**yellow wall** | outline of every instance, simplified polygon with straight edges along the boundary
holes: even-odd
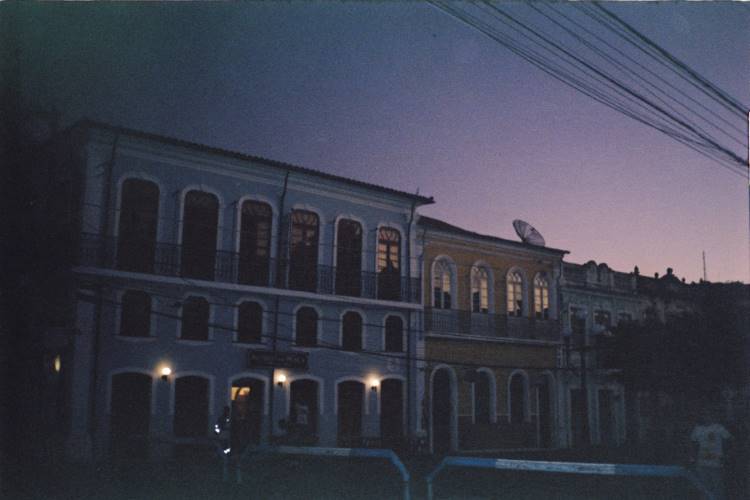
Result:
[[[452,291],[456,301],[455,309],[464,310],[471,310],[471,286],[470,275],[472,266],[481,260],[491,269],[494,306],[489,312],[499,314],[506,314],[506,275],[511,268],[518,267],[525,275],[526,283],[524,300],[528,307],[528,316],[533,317],[533,279],[537,273],[546,271],[551,289],[555,284],[553,279],[555,263],[561,260],[557,256],[536,256],[522,249],[505,251],[489,245],[483,245],[468,241],[462,241],[461,244],[449,243],[440,236],[432,236],[428,230],[426,235],[423,264],[423,285],[425,292],[425,306],[433,306],[432,277],[432,269],[434,260],[441,255],[449,256],[457,266],[456,282],[458,291]]]

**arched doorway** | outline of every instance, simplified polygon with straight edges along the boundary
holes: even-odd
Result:
[[[151,407],[152,378],[148,375],[139,373],[122,373],[112,376],[111,395],[111,402],[110,431],[112,451],[115,456],[146,458],[148,453],[148,441]]]
[[[381,390],[380,427],[383,446],[387,448],[393,448],[397,447],[402,443],[403,435],[403,416],[404,412],[403,391],[403,383],[400,379],[384,379],[380,384]]]
[[[540,381],[538,387],[538,403],[539,433],[540,447],[548,448],[552,445],[553,418],[552,405],[552,392],[549,376],[543,376]]]
[[[510,420],[511,424],[522,424],[525,420],[527,399],[526,392],[526,386],[524,378],[522,374],[516,372],[511,378],[509,385]]]
[[[489,424],[491,419],[491,384],[489,374],[483,371],[479,371],[476,376],[476,380],[474,388],[474,406],[475,424]]]
[[[317,443],[318,431],[318,419],[319,409],[318,405],[319,397],[319,385],[317,381],[310,379],[299,379],[291,382],[290,387],[289,417],[289,421],[296,429],[300,440],[312,444]]]
[[[362,425],[364,390],[364,384],[357,381],[345,381],[338,384],[337,412],[338,420],[338,440],[339,446],[348,447],[354,447],[359,446],[362,434]]]
[[[457,442],[457,420],[455,412],[456,396],[455,380],[451,371],[447,368],[440,368],[433,372],[432,383],[431,433],[433,453],[445,453],[456,448]]]
[[[260,441],[264,402],[264,382],[259,379],[249,377],[233,380],[231,391],[232,404],[231,409],[231,417],[230,438],[232,451],[240,452],[249,444],[258,445]]]
[[[209,380],[201,376],[183,376],[176,379],[174,389],[175,399],[173,429],[176,437],[205,437],[208,431],[209,399]]]

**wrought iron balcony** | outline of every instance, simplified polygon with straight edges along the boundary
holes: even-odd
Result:
[[[249,258],[237,252],[219,251],[201,252],[188,250],[181,245],[143,240],[124,241],[117,238],[84,233],[81,239],[79,265],[168,276],[305,291],[323,294],[334,294],[365,298],[417,303],[421,300],[420,279],[390,274],[337,268],[324,265],[312,265],[287,259],[279,262],[275,259],[260,257]]]
[[[463,310],[437,309],[426,307],[425,312],[425,328],[427,332],[439,333],[466,334],[490,337],[557,341],[561,339],[560,328],[560,322],[556,320],[544,320],[522,317],[514,317],[503,314],[477,313]]]

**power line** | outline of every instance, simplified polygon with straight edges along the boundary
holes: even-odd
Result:
[[[619,80],[573,54],[568,50],[489,3],[483,4],[491,10],[489,14],[496,20],[556,57],[564,56],[561,60],[583,74],[587,78],[594,80],[605,89],[618,95],[623,101],[613,100],[612,96],[581,80],[532,49],[525,48],[475,16],[458,9],[454,5],[433,0],[434,5],[489,37],[533,64],[546,73],[590,97],[642,123],[658,130],[738,175],[737,164],[741,159],[728,149],[722,146],[712,137],[693,122],[687,120],[671,111],[636,92]]]
[[[607,9],[598,2],[593,2],[593,5],[626,29],[680,70],[699,83],[705,90],[703,90],[708,96],[715,96],[732,111],[743,117],[748,108],[709,81],[685,63],[681,61],[665,49],[654,42],[648,37],[634,28],[634,27]]]
[[[445,364],[470,368],[522,369],[533,370],[577,371],[577,368],[571,368],[551,366],[525,365],[514,364],[510,365],[493,363],[486,364],[456,361],[452,359],[434,358],[411,356],[404,352],[395,352],[375,351],[362,349],[354,351],[345,349],[339,345],[320,341],[318,344],[309,348],[353,353],[359,355],[385,359],[390,359],[404,363],[409,362],[420,362],[428,364]],[[240,330],[230,326],[209,322],[207,324],[209,328],[235,333]],[[182,321],[183,317],[152,309],[150,314],[175,320]],[[121,307],[123,302],[102,298],[102,302],[111,305]],[[94,299],[84,294],[79,294],[79,299],[89,301]],[[276,336],[276,340],[294,342],[291,338]],[[273,339],[274,335],[262,334],[260,338]],[[280,315],[292,315],[292,314],[279,311]],[[291,330],[290,323],[283,325]],[[382,329],[384,325],[373,325]],[[267,311],[271,315],[275,311]]]

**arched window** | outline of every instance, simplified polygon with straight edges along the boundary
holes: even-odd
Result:
[[[380,227],[378,234],[377,266],[378,278],[378,298],[386,300],[400,300],[401,296],[400,261],[400,255],[401,237],[399,231],[395,229],[387,227]]]
[[[472,311],[476,313],[487,313],[489,310],[489,277],[486,268],[474,266],[471,270],[471,285]]]
[[[549,319],[549,285],[546,276],[542,274],[538,274],[534,280],[534,301],[535,317],[538,319]]]
[[[159,196],[159,189],[155,183],[139,179],[133,178],[124,181],[122,185],[117,248],[117,268],[122,270],[153,273],[156,245]]]
[[[272,209],[268,204],[256,201],[248,200],[242,203],[241,218],[239,256],[239,283],[244,284],[259,285],[264,286],[268,285],[269,279],[270,248],[272,220]]]
[[[358,351],[362,350],[362,329],[363,325],[362,318],[357,312],[350,311],[345,313],[342,320],[342,349],[349,351]]]
[[[263,309],[261,305],[255,302],[242,302],[238,308],[238,319],[237,342],[246,343],[261,343],[263,331]]]
[[[385,326],[385,352],[403,352],[404,348],[403,343],[403,322],[401,318],[397,316],[390,316],[386,319]]]
[[[208,333],[209,325],[209,303],[205,298],[199,297],[189,297],[184,301],[182,309],[182,321],[181,338],[187,340],[193,340],[206,341],[209,337]]]
[[[124,292],[122,299],[122,307],[121,316],[120,335],[131,337],[148,337],[150,334],[151,298],[148,294],[142,291],[131,291]]]
[[[318,245],[319,239],[319,219],[316,213],[303,210],[293,210],[291,217],[290,252],[289,287],[296,290],[317,291],[317,284]]]
[[[521,373],[516,373],[511,377],[509,385],[509,413],[511,423],[518,424],[523,423],[526,413],[525,409],[527,404],[526,384],[524,377]]]
[[[184,204],[182,236],[182,254],[181,267],[183,276],[202,279],[213,280],[215,275],[216,254],[218,231],[218,224],[219,202],[215,195],[200,191],[191,191],[186,194]]]
[[[296,333],[295,344],[298,346],[309,347],[317,345],[317,341],[318,315],[316,310],[311,307],[302,307],[297,311],[296,318]]]
[[[173,428],[176,437],[198,437],[205,436],[208,430],[209,398],[209,380],[199,376],[184,376],[176,379],[174,391],[175,397]]]
[[[362,225],[356,221],[346,219],[342,219],[338,222],[337,229],[336,266],[336,293],[340,295],[359,296],[361,292],[362,252]]]
[[[435,262],[433,273],[433,307],[440,309],[450,309],[452,302],[452,273],[450,265],[446,260],[442,259]]]
[[[509,316],[517,316],[519,317],[523,315],[523,278],[519,271],[511,271],[507,277],[507,311]]]

